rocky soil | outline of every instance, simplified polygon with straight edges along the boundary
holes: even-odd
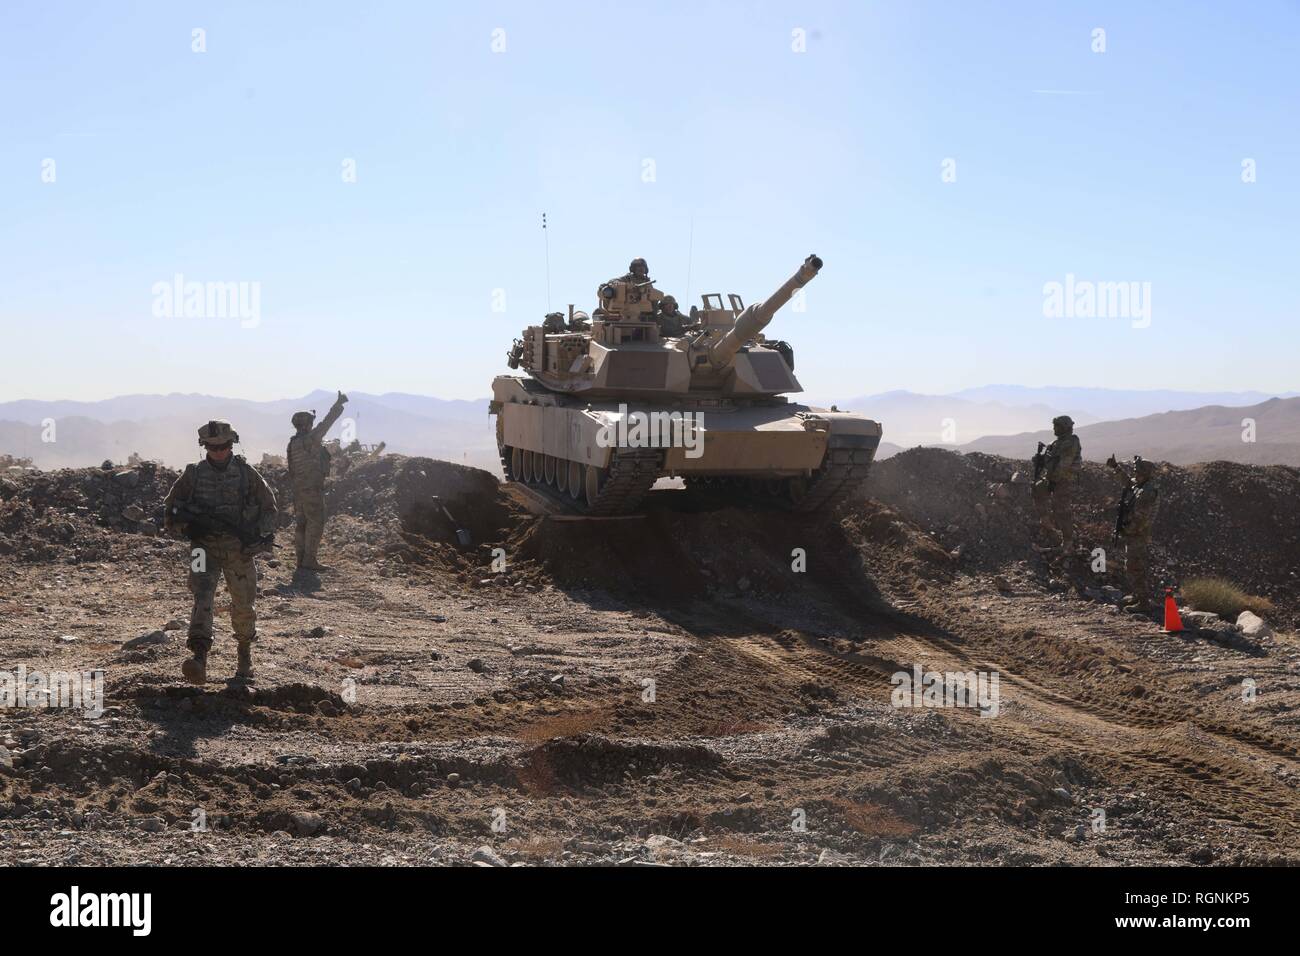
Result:
[[[29,707],[0,710],[0,846],[11,863],[649,865],[1300,863],[1300,645],[1294,635],[1296,547],[1297,470],[1222,466],[1166,471],[1157,557],[1168,574],[1221,573],[1278,603],[1277,633],[1249,637],[1224,624],[1173,636],[1102,601],[1051,591],[1028,546],[1027,488],[1009,482],[1018,462],[921,450],[879,464],[867,498],[822,521],[732,507],[677,491],[653,492],[646,516],[578,521],[550,514],[485,473],[447,463],[387,456],[330,483],[325,573],[293,576],[281,552],[260,567],[258,681],[251,690],[225,682],[234,665],[224,590],[219,593],[217,642],[205,688],[182,683],[188,545],[157,536],[162,497],[175,473],[145,468],[21,474],[0,484],[0,671],[104,671],[105,713]],[[998,675],[996,715],[968,707],[895,707],[893,675],[914,669]],[[1115,482],[1089,466],[1084,497],[1090,535],[1106,541]],[[282,472],[268,477],[288,505]]]

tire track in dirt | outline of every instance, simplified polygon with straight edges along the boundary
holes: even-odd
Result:
[[[1159,701],[1167,707],[1101,702],[1088,695],[1081,699],[1056,691],[989,661],[958,654],[954,645],[901,634],[882,645],[891,658],[927,662],[927,669],[965,671],[973,670],[998,671],[1001,683],[1014,691],[1012,713],[986,721],[991,734],[1009,736],[1038,749],[1068,746],[1077,757],[1111,762],[1136,772],[1130,779],[1147,782],[1154,772],[1181,797],[1202,807],[1210,815],[1230,808],[1235,818],[1263,832],[1277,833],[1282,822],[1300,823],[1300,791],[1276,781],[1278,769],[1292,774],[1298,769],[1295,748],[1266,734],[1209,720],[1202,728],[1193,709],[1175,698]],[[1185,739],[1171,742],[1150,733],[1187,726],[1229,743],[1256,758],[1252,764],[1222,748],[1192,747]],[[1188,779],[1224,798],[1226,803],[1186,788]],[[809,668],[826,674],[843,671],[841,666]],[[980,720],[975,716],[957,711],[957,719]],[[880,671],[874,659],[859,666]],[[877,696],[887,696],[886,688],[876,688]],[[848,671],[857,679],[861,669]],[[1258,806],[1274,811],[1261,814]]]
[[[1011,713],[987,720],[959,711],[949,715],[960,721],[979,721],[994,739],[1004,739],[1006,749],[1045,756],[1064,750],[1097,766],[1104,773],[1148,786],[1156,778],[1162,790],[1196,807],[1206,818],[1232,821],[1262,833],[1276,834],[1289,823],[1300,821],[1300,791],[1278,781],[1278,772],[1290,774],[1297,770],[1296,747],[1268,733],[1213,717],[1175,693],[1143,689],[1141,700],[1101,692],[1081,681],[1073,694],[1049,686],[988,658],[999,647],[965,646],[931,633],[916,633],[896,628],[899,615],[883,615],[885,625],[894,629],[892,636],[882,636],[882,615],[877,615],[862,629],[872,634],[868,652],[838,652],[818,638],[787,629],[774,634],[761,631],[729,639],[730,646],[741,656],[762,662],[773,674],[789,673],[793,679],[821,682],[839,691],[887,701],[892,689],[888,679],[895,671],[910,671],[913,661],[929,670],[998,672]],[[1168,733],[1191,727],[1208,742],[1204,745],[1166,739]],[[1129,682],[1154,683],[1139,661]]]

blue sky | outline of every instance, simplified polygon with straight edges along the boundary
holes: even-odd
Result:
[[[761,298],[813,250],[827,261],[801,313],[781,312],[769,332],[793,342],[806,391],[829,399],[897,388],[939,393],[987,383],[1296,390],[1300,192],[1300,8],[1294,2],[990,3],[961,2],[793,3],[75,3],[7,1],[0,9],[0,326],[6,357],[0,398],[92,399],[136,391],[208,392],[257,399],[297,396],[317,387],[484,397],[512,338],[546,311],[547,273],[540,214],[548,212],[551,303],[591,308],[596,285],[642,254],[662,288],[683,298],[716,289]],[[1126,318],[1045,317],[1043,286],[1070,273],[1082,280],[1150,282],[1151,327],[1137,328]],[[154,285],[179,273],[190,281],[260,283],[259,321],[155,316]],[[192,52],[192,29],[205,30],[206,53]],[[1241,182],[1245,158],[1256,161],[1256,183]],[[794,30],[806,31],[806,53],[792,50]],[[1105,53],[1092,52],[1096,27],[1105,29]],[[956,182],[941,181],[947,158],[956,161]],[[54,159],[55,182],[42,182],[44,160]],[[341,176],[347,159],[356,160],[356,183]],[[504,290],[505,312],[493,311],[494,290]]]

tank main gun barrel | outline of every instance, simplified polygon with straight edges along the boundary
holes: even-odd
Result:
[[[809,255],[795,273],[772,294],[761,302],[748,306],[736,319],[732,328],[708,350],[709,362],[717,368],[730,362],[738,350],[766,327],[776,312],[793,296],[794,292],[817,275],[823,264],[822,260],[815,255]]]

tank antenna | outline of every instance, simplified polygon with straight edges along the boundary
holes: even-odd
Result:
[[[685,300],[689,307],[690,302],[691,282],[691,271],[693,260],[693,217],[691,217],[688,245],[688,264],[686,294]]]
[[[551,295],[550,282],[549,259],[549,239],[547,229],[546,213],[542,212],[542,228],[544,239],[546,262],[547,310],[548,314],[551,310]]]

